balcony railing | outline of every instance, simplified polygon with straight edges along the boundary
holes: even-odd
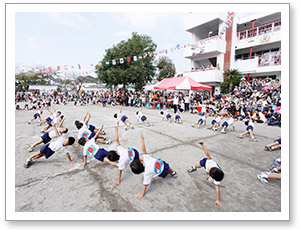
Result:
[[[256,37],[263,34],[279,31],[281,28],[281,20],[277,21],[263,25],[261,25],[261,26],[238,32],[237,31],[237,36],[238,40],[241,40],[253,37]]]

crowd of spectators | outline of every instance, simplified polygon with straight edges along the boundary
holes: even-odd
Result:
[[[172,109],[176,112],[205,113],[209,116],[213,116],[217,113],[224,114],[230,113],[242,120],[246,118],[249,111],[253,120],[259,123],[265,123],[269,125],[276,125],[281,126],[281,85],[278,79],[274,80],[267,78],[263,79],[255,78],[250,82],[243,77],[238,85],[227,95],[223,95],[216,89],[214,93],[207,91],[195,92],[190,94],[186,92],[154,91],[141,92],[125,90],[101,90],[57,93],[56,91],[42,92],[37,91],[23,92],[16,91],[15,97],[16,109],[28,109],[28,110],[48,107],[52,104],[62,104],[67,105],[82,106],[90,104],[106,106],[112,106],[119,105],[135,107],[145,106],[149,109]],[[24,102],[22,107],[20,102]]]

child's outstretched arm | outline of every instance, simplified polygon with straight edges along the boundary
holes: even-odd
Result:
[[[62,126],[65,120],[65,115],[64,117],[61,122],[60,121],[59,127],[62,128]]]
[[[91,117],[90,113],[88,111],[88,118],[85,123],[87,125],[88,124]]]
[[[52,125],[58,138],[60,137],[59,131],[58,131],[56,126],[54,122],[52,121],[51,120],[51,125]]]
[[[98,136],[99,135],[103,128],[103,124],[100,129],[99,129],[94,137],[96,140]]]
[[[202,147],[205,154],[207,158],[207,159],[211,159],[211,157],[208,152],[203,142],[198,142]]]
[[[84,122],[86,118],[89,113],[90,112],[87,112],[84,117],[83,120]]]
[[[142,150],[145,155],[147,153],[146,150],[144,139],[144,137],[142,133],[140,133],[141,142],[142,146]]]
[[[218,207],[222,208],[222,205],[220,201],[220,186],[218,186],[220,185],[216,186],[216,194],[217,198],[215,203]]]
[[[145,194],[147,189],[147,185],[144,185],[143,188],[142,192],[140,194],[139,193],[137,197],[140,201],[144,196]]]
[[[117,146],[120,146],[121,145],[119,140],[118,131],[118,126],[115,126],[115,134]]]

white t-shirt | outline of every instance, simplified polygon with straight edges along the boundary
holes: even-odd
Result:
[[[52,151],[57,152],[55,151],[61,150],[66,153],[69,153],[68,148],[67,146],[63,146],[64,139],[65,139],[63,135],[61,135],[56,141],[50,142],[49,147]]]
[[[84,156],[90,155],[88,156],[94,156],[96,154],[100,147],[95,143],[95,138],[91,138],[91,140],[87,141],[84,146],[83,153]]]
[[[122,113],[121,113],[117,115],[116,122],[120,122],[123,115]]]
[[[207,173],[209,173],[209,169],[212,167],[216,167],[220,169],[219,165],[212,159],[207,159],[205,165],[205,169]],[[216,186],[220,185],[221,182],[220,182],[213,180],[213,182]]]
[[[249,120],[248,126],[252,126],[254,129],[254,122],[251,120]]]
[[[203,119],[201,120],[206,121],[207,118],[205,116],[201,116],[200,119]]]
[[[55,130],[53,130],[48,133],[48,134],[51,139],[57,137]],[[62,134],[59,132],[58,130],[59,134]]]
[[[235,126],[235,122],[233,117],[231,117],[227,120],[228,126],[232,126],[231,125],[234,127]]]
[[[164,118],[166,118],[166,117],[168,113],[164,111],[163,110],[163,114],[159,114]]]
[[[152,179],[153,178],[158,176],[159,175],[160,175],[164,168],[164,165],[157,161],[158,159],[153,158],[150,156],[146,154],[147,155],[143,155],[145,171],[144,172],[144,179],[143,184],[145,185],[149,185]]]
[[[135,156],[135,152],[131,148],[125,149],[125,148],[121,146],[117,146],[117,150],[119,153],[119,157],[120,155],[118,166],[119,170],[124,170],[127,165],[131,162],[132,162]]]
[[[219,124],[221,120],[221,117],[219,116],[215,118],[215,121]]]
[[[173,104],[176,105],[178,105],[179,101],[179,99],[176,95],[173,100]]]
[[[137,115],[137,120],[141,120],[141,117],[144,115],[140,110]]]
[[[88,139],[90,136],[92,132],[86,128],[85,124],[83,127],[79,129],[78,134],[78,139],[81,139],[79,138],[84,137],[86,139]]]

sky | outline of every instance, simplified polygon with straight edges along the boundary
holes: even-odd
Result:
[[[126,12],[122,13],[106,12],[88,12],[84,13],[78,12],[63,13],[53,12],[18,12],[15,16],[15,31],[16,65],[20,67],[50,66],[54,67],[68,65],[77,67],[79,63],[84,71],[88,71],[94,69],[91,64],[95,65],[100,60],[104,57],[105,50],[120,42],[131,37],[132,32],[137,32],[138,34],[149,35],[157,45],[157,51],[173,48],[178,44],[182,45],[191,43],[192,37],[190,33],[186,32],[184,28],[185,12],[179,13],[142,13]],[[191,65],[189,60],[183,57],[183,49],[166,54],[175,64],[177,74],[189,70]],[[157,55],[156,59],[161,56]]]

